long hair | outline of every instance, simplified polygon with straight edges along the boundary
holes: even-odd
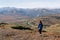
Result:
[[[42,23],[41,19],[39,23],[41,23],[42,25]]]

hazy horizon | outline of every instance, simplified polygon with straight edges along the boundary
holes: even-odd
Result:
[[[60,0],[0,0],[0,8],[5,7],[10,7],[23,8],[60,8]]]

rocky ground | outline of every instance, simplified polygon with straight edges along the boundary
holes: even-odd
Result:
[[[38,31],[28,30],[21,30],[15,29],[7,28],[5,29],[0,29],[0,40],[60,40],[60,35],[56,35],[50,32],[42,32],[42,34],[38,34],[40,33]]]

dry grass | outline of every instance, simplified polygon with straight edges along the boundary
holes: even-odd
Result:
[[[59,36],[60,32],[60,24],[57,24],[53,25],[46,29],[47,31],[52,32],[55,34],[58,34]]]
[[[26,23],[27,21],[24,21],[20,23],[16,24],[12,24],[4,25],[4,28],[2,25],[0,28],[0,40],[60,40],[60,26],[59,22],[60,22],[59,20],[53,17],[42,17],[44,18],[41,17],[39,18],[34,18],[34,20],[32,19],[33,20],[28,20],[28,21],[30,24],[29,25]],[[38,21],[41,19],[44,25],[43,31],[44,30],[42,33],[43,34],[39,34],[37,27],[38,25]],[[25,29],[25,28],[27,27],[34,29],[32,30],[31,30]],[[23,27],[22,28],[26,30],[17,30],[20,29],[21,29],[21,25],[22,26],[25,26]],[[13,29],[12,28],[10,28],[14,26],[15,28],[19,28],[17,29]],[[57,23],[58,23],[58,24],[57,25]],[[47,32],[44,32],[45,31]]]
[[[59,34],[57,35],[57,34],[54,34],[53,32],[47,31],[47,32],[42,32],[42,34],[39,34],[38,30],[34,31],[34,30],[18,30],[18,29],[13,29],[9,27],[5,27],[5,29],[2,29],[2,28],[0,29],[0,40],[60,40],[60,35]],[[56,24],[55,26],[59,27],[59,25]],[[48,28],[48,29],[45,30],[52,30]],[[8,26],[8,25],[5,25],[5,26]],[[59,29],[57,28],[57,29]],[[56,31],[56,29],[55,30]],[[10,26],[10,25],[9,25]],[[54,26],[54,25],[53,25]],[[51,26],[52,27],[52,26]],[[59,35],[59,36],[58,35]]]

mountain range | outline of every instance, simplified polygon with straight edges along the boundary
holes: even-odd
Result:
[[[31,9],[25,8],[27,9],[22,8],[18,8],[10,7],[3,7],[5,8],[0,8],[0,21],[2,21],[2,22],[6,20],[7,21],[11,20],[10,21],[14,20],[12,21],[17,20],[18,21],[22,19],[26,19],[38,17],[42,16],[46,16],[54,14],[60,14],[60,9],[53,9],[41,8],[35,8]]]

